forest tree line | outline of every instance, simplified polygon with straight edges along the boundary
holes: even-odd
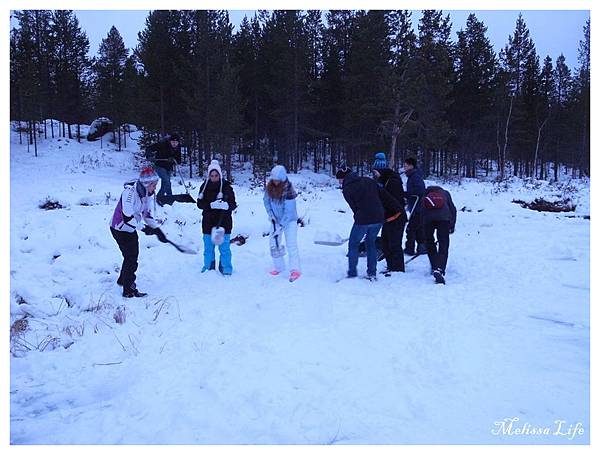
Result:
[[[385,151],[395,169],[408,156],[416,156],[426,175],[474,177],[488,175],[557,179],[560,169],[567,169],[573,177],[590,176],[590,21],[582,31],[576,68],[568,68],[563,55],[540,57],[522,15],[517,16],[514,30],[498,55],[487,36],[487,26],[472,13],[453,41],[450,16],[435,10],[425,10],[415,27],[410,10],[258,11],[252,18],[245,17],[235,32],[226,10],[158,10],[149,13],[135,49],[127,49],[118,30],[112,26],[94,58],[89,55],[89,41],[72,10],[30,10],[13,12],[18,23],[10,32],[11,119],[26,122],[29,143],[38,135],[79,137],[78,127],[102,116],[113,120],[119,145],[127,123],[143,128],[142,147],[170,131],[181,135],[189,168],[202,172],[202,164],[217,156],[230,178],[233,164],[251,162],[258,174],[277,162],[296,172],[303,167],[334,172],[340,164],[367,171],[376,151]],[[43,119],[58,119],[62,126],[56,130]]]

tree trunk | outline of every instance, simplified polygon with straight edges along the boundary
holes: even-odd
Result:
[[[36,123],[34,119],[33,123],[34,131],[33,137],[34,145],[34,152],[36,158],[38,156],[37,151],[37,140],[36,127]]]
[[[546,118],[538,129],[538,133],[536,143],[533,166],[533,177],[536,178],[537,172],[537,164],[539,149],[541,134],[542,130],[546,123],[548,119],[548,117],[546,117]]]
[[[507,117],[505,128],[504,143],[502,155],[502,159],[501,161],[502,167],[500,171],[501,175],[501,180],[505,179],[504,178],[504,168],[506,157],[506,152],[508,144],[508,135],[510,118],[511,118],[514,99],[514,96],[511,96],[509,111]]]
[[[164,109],[164,91],[162,83],[159,88],[160,94],[160,127],[161,135],[165,135]]]

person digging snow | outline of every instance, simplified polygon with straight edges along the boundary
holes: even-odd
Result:
[[[197,201],[198,208],[202,210],[202,226],[204,249],[204,262],[202,273],[208,270],[214,270],[216,265],[215,254],[215,246],[219,247],[220,257],[218,269],[223,275],[231,275],[233,270],[230,243],[230,238],[233,225],[232,212],[237,206],[233,189],[230,183],[222,177],[222,173],[218,160],[212,160],[208,167],[208,174],[205,182],[201,185]]]
[[[271,233],[270,238],[270,248],[273,259],[273,268],[270,275],[279,275],[285,268],[285,262],[283,256],[285,252],[282,242],[284,235],[289,259],[290,276],[288,281],[293,282],[301,276],[299,255],[297,241],[297,220],[296,199],[297,195],[291,183],[287,177],[285,166],[277,165],[271,171],[270,178],[266,186],[263,199],[264,205],[270,220]]]
[[[148,294],[138,291],[135,281],[138,266],[139,244],[137,229],[142,220],[145,225],[143,231],[148,234],[162,234],[158,224],[153,215],[153,211],[155,199],[155,192],[159,178],[151,167],[146,167],[141,170],[139,178],[135,182],[126,183],[123,191],[115,209],[111,220],[110,229],[113,237],[116,241],[123,256],[123,262],[117,283],[123,287],[123,296],[128,298],[135,297],[143,297]]]
[[[429,186],[426,190],[421,202],[422,210],[423,227],[425,235],[427,247],[427,252],[431,267],[432,274],[437,284],[445,284],[445,274],[448,257],[449,243],[449,235],[454,233],[456,221],[457,211],[449,192],[438,186]],[[438,246],[434,240],[434,232],[436,234]]]
[[[363,237],[366,237],[365,241],[367,250],[367,279],[372,281],[376,280],[377,266],[377,259],[376,238],[385,220],[384,215],[384,208],[380,199],[378,185],[373,179],[366,177],[360,177],[348,167],[337,171],[336,176],[342,188],[343,195],[354,214],[354,223],[350,232],[348,248],[348,267],[347,278],[356,277],[360,243]]]
[[[405,270],[402,244],[404,228],[407,220],[404,204],[404,193],[402,180],[399,174],[388,167],[388,164],[384,153],[380,152],[375,155],[375,160],[372,166],[372,171],[374,178],[380,186],[380,196],[384,208],[386,221],[383,225],[382,230],[382,247],[387,265],[387,272],[404,272]],[[391,197],[385,197],[386,191]]]
[[[406,227],[406,236],[405,253],[412,256],[417,255],[424,254],[426,250],[425,238],[422,225],[421,208],[420,200],[425,192],[425,186],[422,171],[418,168],[416,159],[412,157],[407,157],[404,162],[404,169],[407,177],[406,194],[407,209],[411,214],[410,218]],[[415,252],[415,241],[417,244],[417,248]]]

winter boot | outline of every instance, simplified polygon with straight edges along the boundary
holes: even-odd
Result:
[[[444,273],[441,269],[438,268],[433,271],[433,276],[435,280],[436,284],[445,284],[445,280]]]
[[[280,271],[279,271],[275,269],[274,269],[269,272],[271,276],[276,276],[280,274]]]
[[[147,296],[147,293],[140,292],[135,288],[133,288],[128,290],[124,290],[122,295],[126,298],[139,297],[143,297]]]
[[[296,281],[301,276],[301,272],[297,270],[292,270],[289,279],[289,281],[292,282]]]
[[[208,267],[204,266],[203,267],[201,271],[201,273],[203,273],[208,270],[215,270],[215,261],[212,261],[209,265]]]

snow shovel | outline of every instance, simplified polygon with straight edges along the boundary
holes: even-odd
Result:
[[[168,239],[160,228],[153,228],[146,226],[141,230],[147,235],[156,235],[158,239],[161,243],[168,243],[172,245],[179,251],[186,254],[196,254],[196,252],[189,248],[175,243]]]
[[[281,244],[281,229],[278,229],[275,220],[272,220],[273,227],[273,231],[271,232],[270,245],[270,253],[273,258],[279,258],[285,256],[285,246]]]
[[[325,231],[317,231],[315,235],[314,242],[316,244],[330,246],[338,246],[343,244],[348,241],[348,238],[343,239],[340,235]]]
[[[412,209],[408,217],[408,221],[410,221],[411,218],[415,209],[416,209],[417,205],[419,202],[420,197],[418,196],[416,196],[415,204],[414,204]]]

